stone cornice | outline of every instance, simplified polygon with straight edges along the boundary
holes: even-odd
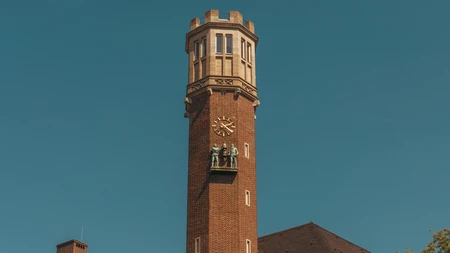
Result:
[[[56,246],[58,248],[71,244],[77,243],[83,245],[83,246],[88,247],[88,245],[86,243],[73,239],[59,244]]]
[[[218,22],[208,22],[198,27],[186,34],[186,44],[185,49],[186,53],[189,53],[189,38],[207,29],[213,28],[224,29],[228,29],[239,30],[253,40],[254,40],[255,45],[255,49],[256,49],[258,41],[258,37],[247,28],[241,24],[236,23]]]
[[[241,94],[247,97],[252,101],[258,100],[257,92],[257,88],[250,84],[240,77],[234,76],[208,76],[188,85],[186,91],[187,97],[191,97],[203,92],[215,90],[232,90],[237,94]]]

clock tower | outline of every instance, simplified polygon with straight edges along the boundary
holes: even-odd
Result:
[[[231,11],[227,18],[220,18],[218,10],[211,10],[205,13],[204,23],[198,17],[190,21],[190,30],[186,36],[186,51],[189,55],[188,82],[185,101],[185,117],[189,119],[188,201],[187,214],[187,232],[186,253],[258,253],[257,232],[255,135],[255,111],[259,103],[256,86],[255,61],[255,51],[258,39],[254,32],[254,24],[250,21],[244,22],[242,14],[236,11]]]

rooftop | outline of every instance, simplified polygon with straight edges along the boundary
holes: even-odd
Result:
[[[370,251],[360,247],[317,225],[311,222],[306,224],[271,234],[258,238],[258,245],[259,253],[322,253],[326,252],[347,253],[370,253]]]

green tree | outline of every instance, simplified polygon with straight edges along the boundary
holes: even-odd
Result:
[[[446,228],[442,230],[437,232],[434,232],[430,229],[433,235],[433,240],[429,243],[428,244],[426,249],[422,250],[422,252],[420,253],[450,253],[450,230]],[[406,248],[406,253],[413,253],[413,251]]]

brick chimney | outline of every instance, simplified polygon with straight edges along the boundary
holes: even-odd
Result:
[[[77,240],[71,240],[57,245],[57,253],[87,253],[88,244],[87,246],[87,244]]]

